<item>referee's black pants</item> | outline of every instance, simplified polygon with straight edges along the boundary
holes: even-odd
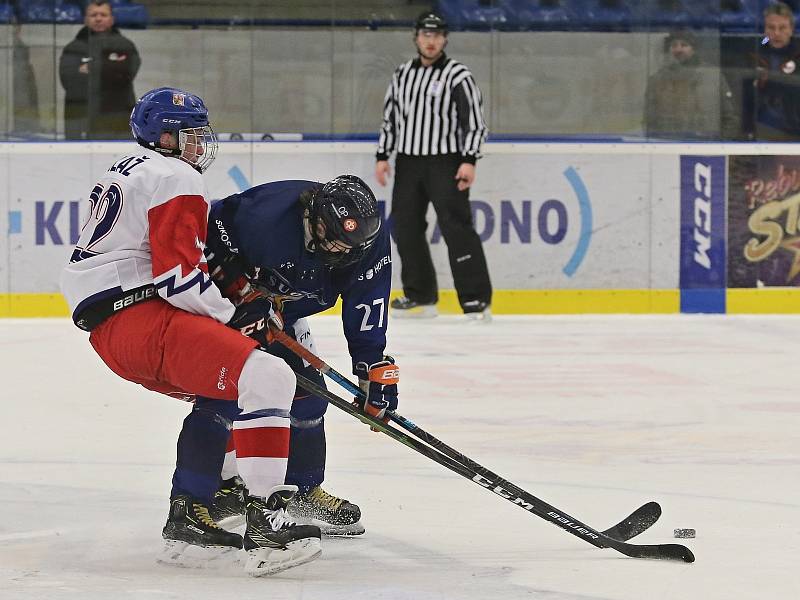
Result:
[[[426,216],[429,202],[433,204],[441,232],[447,246],[452,274],[460,305],[475,300],[491,304],[492,289],[481,241],[474,227],[469,200],[469,190],[458,191],[455,176],[462,160],[458,154],[419,157],[397,154],[391,212],[394,236],[401,262],[401,276],[405,297],[425,305],[438,302],[438,289],[435,271],[426,236],[427,223]]]

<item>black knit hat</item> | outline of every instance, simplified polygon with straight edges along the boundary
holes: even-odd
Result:
[[[674,30],[669,33],[664,40],[664,51],[668,52],[673,41],[681,40],[695,48],[697,47],[697,39],[693,32],[686,30]]]

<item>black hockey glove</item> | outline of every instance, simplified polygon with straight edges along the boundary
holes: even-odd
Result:
[[[366,396],[366,401],[356,400],[363,411],[385,422],[389,420],[385,413],[396,410],[398,403],[399,368],[392,357],[387,355],[381,361],[368,366],[364,361],[356,364],[354,372],[359,378],[359,384]]]
[[[250,268],[239,254],[224,250],[216,252],[206,247],[205,253],[209,269],[209,274],[212,280],[224,296],[237,306],[252,300],[260,294],[252,288],[250,282],[257,274],[256,270]]]
[[[229,322],[228,326],[239,330],[241,334],[256,340],[263,347],[267,347],[273,340],[271,329],[283,330],[283,318],[279,311],[274,308],[272,303],[267,297],[259,297],[254,300],[240,304]]]

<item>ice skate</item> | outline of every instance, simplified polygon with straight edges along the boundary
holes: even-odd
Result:
[[[463,304],[464,316],[465,320],[469,323],[478,323],[487,324],[492,322],[492,316],[490,307],[486,302],[478,301],[470,301]]]
[[[201,568],[217,563],[235,562],[242,545],[242,537],[221,528],[210,517],[208,507],[203,503],[188,496],[182,495],[172,499],[168,518],[162,533],[164,540],[164,548],[157,560],[161,563],[186,567]]]
[[[247,555],[244,569],[252,576],[270,575],[311,561],[319,557],[322,553],[320,542],[321,533],[319,527],[308,525],[299,525],[290,520],[285,510],[288,503],[297,491],[296,486],[275,486],[268,498],[248,497],[246,508],[246,517],[247,525],[243,541],[243,545]]]
[[[425,304],[414,301],[404,296],[392,300],[390,304],[391,312],[392,316],[396,318],[433,318],[438,316],[438,311],[435,303],[431,304]]]
[[[245,515],[247,490],[243,481],[239,476],[235,476],[222,482],[219,490],[215,493],[212,504],[209,508],[209,513],[211,517],[218,525],[228,528],[235,528],[245,523]]]
[[[319,485],[304,494],[297,494],[290,502],[287,508],[290,517],[300,522],[318,526],[323,534],[331,536],[346,536],[361,535],[366,531],[360,521],[361,513],[359,506],[345,499],[339,498],[325,491]]]

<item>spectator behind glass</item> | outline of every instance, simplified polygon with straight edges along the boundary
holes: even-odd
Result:
[[[26,135],[39,132],[40,128],[37,84],[32,64],[31,64],[29,48],[21,39],[21,28],[20,24],[15,24],[12,50],[13,72],[13,111],[14,115],[13,132],[19,135]]]
[[[697,40],[690,31],[673,31],[664,39],[664,51],[670,54],[671,60],[649,78],[646,90],[644,128],[648,137],[672,139],[737,139],[739,131],[730,87],[718,68],[703,63],[697,52]]]
[[[87,4],[85,15],[85,25],[63,50],[59,67],[60,80],[65,90],[65,105],[64,114],[66,139],[127,139],[130,135],[129,118],[136,99],[133,87],[133,81],[140,67],[140,57],[134,44],[120,33],[114,24],[111,4],[106,0],[92,1]]]
[[[791,8],[783,2],[778,2],[767,7],[764,11],[765,26],[763,39],[753,60],[756,71],[756,78],[745,82],[744,97],[744,113],[748,137],[762,141],[784,141],[800,139],[800,82],[798,70],[800,63],[800,45],[794,37],[795,18]]]

